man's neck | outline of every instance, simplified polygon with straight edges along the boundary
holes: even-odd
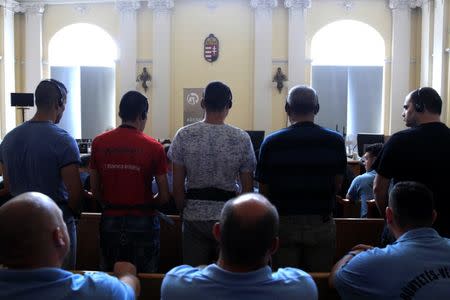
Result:
[[[39,112],[36,112],[32,119],[30,121],[40,122],[44,122],[48,121],[52,123],[55,123],[56,117],[56,115],[50,112],[43,112],[37,111]]]
[[[289,119],[292,125],[293,124],[305,122],[310,122],[314,123],[315,115],[311,113],[312,114],[302,115],[291,115],[290,114]]]
[[[245,273],[255,271],[262,268],[262,267],[267,266],[267,262],[261,262],[256,264],[252,266],[241,266],[233,264],[227,263],[220,255],[217,264],[218,266],[227,271],[235,273]]]
[[[223,112],[206,112],[205,115],[203,122],[211,124],[221,125],[225,124],[225,122],[226,114]]]
[[[430,123],[433,123],[440,122],[440,115],[434,114],[433,114],[426,113],[422,115],[419,121],[419,125]]]
[[[122,122],[121,126],[126,127],[132,127],[138,130],[140,130],[140,128],[138,122],[139,121],[132,121],[134,122],[128,121],[124,122]]]

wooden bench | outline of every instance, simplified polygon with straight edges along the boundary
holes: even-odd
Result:
[[[358,244],[366,244],[376,246],[380,246],[381,235],[384,227],[384,219],[372,219],[350,218],[335,218],[336,228],[336,246],[335,259],[336,261],[343,257],[352,247]]]
[[[141,300],[161,299],[160,298],[161,285],[165,274],[156,273],[152,274],[146,273],[139,273],[138,276],[140,280],[141,286],[141,292],[139,298]],[[329,273],[310,273],[314,280],[317,286],[319,294],[319,300],[331,300],[340,299],[340,298],[336,290],[329,287],[328,282]],[[74,271],[74,273],[82,273],[85,271]]]
[[[354,246],[360,243],[368,244],[378,246],[383,228],[384,224],[383,219],[335,218],[337,239],[336,246],[335,259],[338,260]],[[82,270],[98,270],[100,253],[99,244],[99,231],[100,213],[83,213],[78,225],[77,265],[77,269]],[[165,273],[175,266],[182,264],[182,254],[181,249],[182,245],[181,232],[181,222],[179,216],[169,216],[174,222],[174,227],[162,221],[161,222],[161,238],[160,261],[159,272]]]

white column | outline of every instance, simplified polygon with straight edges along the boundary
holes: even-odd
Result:
[[[18,2],[7,0],[5,1],[0,1],[0,10],[3,20],[0,37],[1,35],[2,39],[0,45],[0,53],[2,53],[2,57],[0,60],[0,69],[1,75],[0,90],[2,93],[0,96],[1,101],[0,104],[0,130],[1,128],[0,135],[3,137],[16,126],[16,116],[14,107],[11,106],[11,99],[10,94],[15,91],[15,64],[14,41],[14,9],[18,6]]]
[[[446,71],[444,66],[446,57],[444,56],[448,54],[446,54],[444,49],[446,45],[447,30],[448,22],[444,7],[444,0],[434,0],[434,10],[433,39],[433,50],[432,57],[433,55],[432,66],[432,86],[441,96],[444,104],[446,101]]]
[[[117,1],[116,6],[119,12],[119,42],[120,56],[119,60],[120,82],[119,98],[129,90],[136,90],[136,80],[137,74],[136,70],[137,50],[137,11],[140,7],[140,1]]]
[[[285,7],[289,9],[288,45],[288,72],[289,88],[299,84],[305,84],[305,70],[306,66],[305,63],[306,59],[305,54],[305,15],[306,9],[311,7],[311,0],[285,0]]]
[[[171,10],[174,6],[174,0],[149,0],[148,5],[153,11],[153,67],[152,98],[150,102],[151,106],[151,126],[153,136],[160,139],[171,138],[170,133],[170,86],[171,88],[170,75],[171,33]]]
[[[389,134],[392,134],[400,130],[405,129],[404,123],[401,115],[403,102],[410,89],[410,69],[411,57],[410,53],[411,49],[411,8],[416,6],[416,0],[390,0],[389,6],[392,10],[392,49],[391,82],[391,98],[390,109]]]
[[[25,92],[34,93],[35,89],[42,78],[42,18],[44,10],[44,5],[40,3],[23,3],[21,6],[21,11],[25,13],[25,73]],[[33,108],[25,112],[25,119],[28,120],[33,116],[36,111],[35,106]]]
[[[250,0],[251,7],[254,8],[254,94],[253,130],[263,130],[267,133],[271,132],[272,118],[272,104],[271,100],[272,92],[272,73],[272,9],[277,6],[277,0]]]
[[[421,35],[422,33],[421,42],[421,61],[420,86],[430,86],[431,82],[431,76],[430,72],[431,62],[432,58],[430,49],[431,43],[431,1],[425,0],[421,7],[422,16]]]

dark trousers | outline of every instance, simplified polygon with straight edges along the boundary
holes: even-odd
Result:
[[[143,217],[135,216],[102,216],[100,227],[100,238],[102,257],[101,269],[105,271],[112,271],[115,262],[120,261],[127,261],[133,263],[136,267],[138,272],[153,273],[157,271],[160,251],[160,225],[158,216],[147,216]]]

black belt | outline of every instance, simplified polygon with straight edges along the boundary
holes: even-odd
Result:
[[[205,200],[217,201],[224,202],[235,197],[236,197],[236,192],[232,191],[227,191],[222,189],[210,187],[211,188],[204,188],[188,189],[185,195],[186,199]]]

